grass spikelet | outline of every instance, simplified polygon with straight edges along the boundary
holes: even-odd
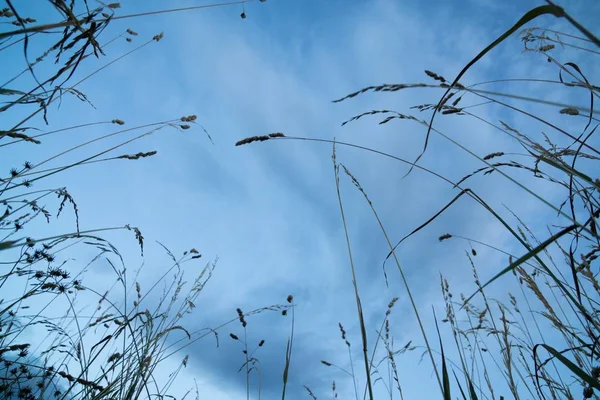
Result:
[[[499,157],[504,155],[504,152],[493,152],[483,157],[483,160],[489,160],[493,158]]]
[[[142,158],[149,157],[153,156],[157,154],[157,151],[152,151],[148,152],[139,152],[135,154],[131,155],[126,155],[118,156],[117,158],[133,160],[136,160]]]
[[[549,45],[544,45],[539,47],[538,50],[540,52],[546,52],[551,50],[555,48],[555,45],[551,44],[547,44]]]
[[[237,310],[238,318],[240,322],[244,328],[247,326],[247,323],[245,319],[245,315],[244,314],[240,308],[237,308]]]
[[[36,144],[40,144],[41,142],[29,136],[19,132],[13,131],[0,131],[0,139],[4,136],[11,137],[9,138],[24,140],[24,141]]]
[[[141,253],[143,257],[144,243],[144,238],[139,228],[130,226],[128,223],[125,227],[127,230],[134,231],[136,240],[137,240],[140,247]]]
[[[577,108],[573,107],[566,107],[568,108],[564,108],[559,111],[561,115],[562,114],[571,115],[575,116],[580,114],[579,110]]]
[[[437,74],[431,71],[427,70],[425,70],[425,74],[437,81],[444,83],[446,82],[446,79],[444,77]]]
[[[438,240],[441,242],[445,240],[449,239],[453,236],[451,234],[447,233],[445,234],[444,234],[440,236],[439,236]]]
[[[180,119],[183,122],[194,122],[197,118],[197,116],[195,115],[191,115],[189,116],[185,116]]]
[[[255,142],[260,142],[268,140],[274,138],[281,138],[286,136],[282,133],[272,133],[268,135],[266,135],[249,137],[236,142],[235,146],[239,146],[249,144]]]

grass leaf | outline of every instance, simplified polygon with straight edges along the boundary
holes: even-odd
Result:
[[[600,390],[600,382],[588,374],[571,361],[564,356],[558,351],[552,347],[548,345],[544,344],[539,344],[534,347],[534,355],[539,345],[545,349],[557,359],[580,379],[585,382],[591,387],[597,390]]]
[[[507,273],[510,272],[531,258],[535,256],[551,244],[555,242],[563,236],[568,233],[572,231],[578,227],[578,225],[570,225],[555,234],[515,261],[498,273],[484,284],[474,293],[467,298],[464,302],[466,304],[478,293],[482,291],[483,289],[496,280]]]
[[[433,122],[437,112],[448,99],[447,95],[456,86],[460,79],[469,69],[489,52],[492,50],[520,28],[527,23],[543,15],[548,14],[554,15],[556,17],[564,17],[564,10],[553,5],[543,5],[535,8],[529,11],[516,23],[483,50],[463,68],[441,98],[431,117],[425,140],[424,147],[422,151],[416,159],[414,163],[418,162],[425,152],[427,148],[430,134],[433,126]],[[411,167],[407,175],[412,171],[413,167]]]

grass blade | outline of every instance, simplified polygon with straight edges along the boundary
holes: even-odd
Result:
[[[548,345],[544,344],[539,344],[534,347],[534,355],[538,347],[540,346],[547,350],[551,355],[557,359],[572,372],[583,381],[587,383],[591,387],[597,390],[600,390],[600,382],[599,382],[580,368],[575,364],[564,356],[558,351],[552,347]]]
[[[445,359],[445,355],[438,324],[437,319],[435,315],[435,310],[433,310],[435,324],[440,346],[440,349],[442,361],[442,372],[443,392],[443,396],[444,400],[452,400],[451,393],[450,384],[447,366]]]
[[[562,17],[565,15],[564,10],[556,6],[549,4],[550,5],[539,6],[529,11],[514,25],[483,50],[463,68],[453,82],[447,89],[434,110],[430,120],[426,136],[423,150],[416,159],[414,163],[418,162],[425,152],[426,151],[434,120],[438,110],[447,99],[448,94],[456,85],[460,79],[470,68],[490,51],[527,23],[542,15],[549,14],[553,15],[556,17]],[[410,174],[413,168],[411,167],[406,175]]]
[[[578,225],[570,225],[555,234],[515,261],[498,273],[484,284],[474,293],[465,300],[465,304],[469,302],[475,295],[483,290],[483,289],[496,280],[507,273],[510,272],[520,265],[527,261],[531,258],[535,256],[543,250],[549,245],[561,238],[561,237],[577,228]]]

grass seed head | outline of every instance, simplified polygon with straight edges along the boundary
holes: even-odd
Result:
[[[488,160],[497,157],[503,156],[505,154],[502,152],[493,152],[495,153],[491,153],[483,157],[483,160]]]
[[[346,332],[341,322],[337,325],[339,325],[339,327],[342,337],[343,340],[346,340]]]
[[[441,242],[448,239],[452,237],[452,235],[447,233],[445,234],[444,234],[440,236],[439,236],[438,240]]]

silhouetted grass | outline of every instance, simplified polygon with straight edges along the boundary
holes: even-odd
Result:
[[[596,176],[600,153],[591,140],[599,125],[595,103],[600,96],[600,87],[589,81],[582,67],[572,62],[560,62],[559,46],[592,56],[591,67],[595,66],[600,44],[596,36],[576,21],[563,9],[548,1],[544,5],[531,10],[475,57],[451,81],[428,69],[424,73],[436,83],[406,83],[369,86],[334,101],[346,101],[367,92],[395,92],[425,88],[442,90],[443,94],[437,102],[412,107],[418,114],[385,109],[364,112],[344,122],[342,126],[362,118],[381,116],[380,125],[394,122],[415,123],[425,129],[424,147],[415,161],[409,161],[385,152],[349,143],[317,138],[296,137],[282,134],[253,137],[239,141],[237,145],[266,140],[298,140],[333,144],[334,168],[343,227],[347,233],[347,223],[340,192],[340,165],[365,199],[380,227],[390,250],[384,261],[384,273],[387,283],[386,260],[394,259],[422,335],[424,346],[414,346],[411,341],[398,352],[390,346],[389,311],[396,300],[390,304],[371,355],[367,356],[366,326],[364,321],[349,241],[348,247],[365,363],[364,395],[355,391],[355,398],[373,398],[371,377],[376,377],[390,397],[403,398],[402,376],[398,376],[397,357],[404,352],[423,347],[423,355],[428,355],[443,399],[547,398],[556,399],[597,398],[600,388],[600,356],[598,342],[600,335],[600,290],[597,259],[600,249],[597,221],[600,217],[600,182]],[[468,244],[466,258],[472,270],[475,285],[473,292],[455,297],[446,278],[440,275],[442,293],[445,305],[443,322],[447,324],[452,344],[444,342],[435,318],[440,350],[433,349],[412,295],[411,288],[396,257],[399,246],[422,229],[435,223],[436,219],[458,202],[472,199],[502,225],[508,237],[515,238],[522,248],[522,254],[513,254],[482,238],[469,238],[451,233],[442,233],[439,242],[457,241]],[[336,161],[335,146],[348,146],[388,157],[409,166],[407,175],[415,168],[447,183],[459,192],[450,200],[443,202],[439,211],[394,244],[390,239],[363,184],[344,166]],[[557,68],[559,79],[555,81],[535,78],[502,79],[471,84],[462,80],[469,69],[496,47],[538,17],[546,14],[566,19],[575,30],[569,33],[532,27],[519,31],[526,50],[539,53]],[[538,201],[541,206],[557,213],[558,221],[546,221],[547,232],[536,232],[509,209],[497,210],[466,185],[476,174],[505,180]],[[434,122],[443,116],[447,118],[472,118],[485,123],[497,132],[510,138],[523,148],[523,154],[512,154],[501,150],[482,156],[435,126]],[[483,165],[456,182],[418,163],[427,151],[430,135],[438,135]],[[546,100],[541,93],[506,93],[481,89],[485,85],[500,82],[540,83],[588,90],[590,104],[586,107]],[[478,115],[475,108],[483,104],[496,105],[544,125],[552,134],[545,132],[541,142],[502,121],[490,121]],[[508,256],[508,265],[486,281],[479,280],[477,254],[473,243]],[[559,206],[534,189],[528,181],[511,175],[511,170],[525,171],[560,188],[565,199]],[[575,120],[566,128],[561,128],[544,115],[531,113],[524,108],[503,102],[503,98],[546,105],[549,111]],[[508,303],[487,296],[488,286],[497,284],[499,280],[514,280],[514,287],[520,294],[507,293]],[[390,372],[386,378],[379,365],[372,363],[381,340],[386,350],[381,358]],[[356,382],[355,373],[323,360],[326,367],[336,367]],[[427,120],[417,115],[427,112],[431,114]],[[308,396],[318,398],[307,386]],[[509,159],[514,155],[527,162]],[[450,346],[454,347],[453,357],[448,354]],[[342,327],[343,340],[350,346]],[[570,145],[558,145],[566,139]],[[578,132],[580,121],[585,127]]]
[[[14,75],[0,77],[0,121],[19,120],[10,126],[0,126],[0,154],[8,154],[17,148],[27,156],[26,146],[43,146],[46,139],[69,132],[83,132],[91,126],[104,130],[97,137],[77,143],[74,135],[64,140],[62,149],[42,160],[29,161],[0,175],[0,203],[3,212],[0,218],[0,289],[4,294],[0,303],[0,397],[8,399],[115,399],[162,398],[168,395],[179,372],[188,365],[188,356],[182,353],[185,348],[210,334],[218,338],[218,331],[236,320],[232,319],[217,327],[187,331],[181,321],[194,310],[197,299],[212,276],[217,261],[207,262],[187,284],[184,278],[184,266],[190,262],[198,262],[202,255],[194,247],[177,256],[164,247],[172,262],[161,269],[161,275],[149,288],[142,287],[140,276],[145,271],[129,272],[117,247],[101,236],[108,231],[128,231],[137,242],[143,257],[145,239],[139,228],[128,225],[79,229],[79,204],[66,188],[36,189],[47,178],[88,164],[110,162],[139,162],[158,153],[152,149],[128,153],[119,152],[122,147],[166,130],[185,132],[198,125],[194,114],[127,128],[123,119],[91,122],[60,128],[33,126],[40,122],[50,125],[51,106],[68,94],[92,105],[79,86],[116,62],[162,39],[163,33],[155,34],[123,54],[94,67],[86,76],[79,73],[82,65],[107,56],[109,47],[118,40],[136,42],[143,36],[129,28],[107,40],[103,34],[113,20],[170,12],[180,12],[245,3],[241,1],[215,3],[179,9],[167,9],[132,15],[118,15],[119,3],[102,4],[85,1],[47,1],[48,5],[56,11],[55,22],[40,24],[20,12],[24,3],[5,0],[7,7],[0,9],[0,21],[7,22],[0,34],[0,60],[7,62],[5,53],[17,46],[22,47],[26,68]],[[84,268],[77,269],[67,255],[81,246],[91,255],[87,267],[101,262],[114,272],[114,281],[105,292],[100,282],[86,282]],[[39,236],[34,222],[61,216],[69,207],[75,214],[75,223],[71,231]],[[155,375],[157,366],[174,355],[181,358],[180,366],[167,377]],[[290,305],[275,305],[240,314],[240,318],[267,311],[287,310]],[[41,55],[32,55],[33,43],[48,44],[48,37],[52,41]],[[75,150],[88,152],[74,161],[62,161]],[[113,141],[102,150],[88,151],[90,145],[106,143],[110,137]],[[57,67],[41,68],[52,57]],[[165,287],[156,294],[158,284]]]

